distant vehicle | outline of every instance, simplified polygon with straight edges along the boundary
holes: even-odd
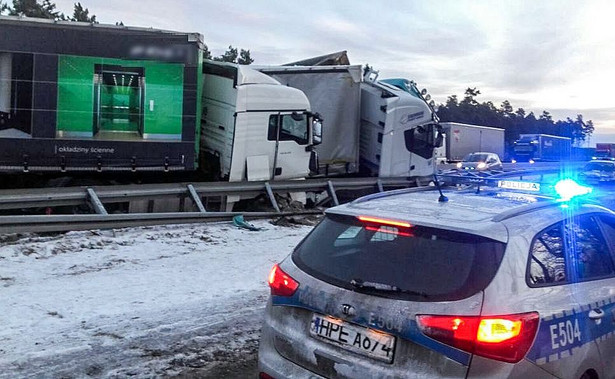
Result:
[[[614,158],[615,158],[615,143],[597,143],[596,146],[595,153],[594,151],[593,159]]]
[[[495,153],[502,157],[504,156],[504,129],[491,127],[451,122],[441,122],[440,125],[445,136],[441,147],[437,148],[435,153],[438,163],[449,162],[459,162],[468,154],[478,151],[487,151]]]
[[[529,162],[534,161],[556,161],[569,160],[571,155],[571,138],[544,134],[521,134],[518,140],[514,142],[514,159],[517,161]]]
[[[598,184],[615,183],[615,161],[609,160],[593,160],[587,163],[580,171],[579,180],[589,184]]]
[[[596,148],[594,147],[581,147],[573,146],[571,152],[571,160],[580,162],[587,161],[593,159],[599,159],[595,156]]]
[[[495,170],[502,170],[502,164],[500,159],[498,155],[494,153],[484,152],[475,152],[468,155],[464,157],[462,161],[457,163],[456,168],[462,170],[476,170],[480,171]]]
[[[368,196],[344,205],[328,209],[322,222],[280,263],[274,266],[269,277],[271,293],[266,309],[259,347],[259,378],[409,378],[615,378],[615,354],[615,298],[615,213],[575,196],[592,191],[565,178],[552,186],[520,181],[497,181],[498,188],[489,187],[442,190],[449,201],[440,203],[436,188],[411,192],[394,191]],[[555,188],[559,196],[547,197],[551,188]]]

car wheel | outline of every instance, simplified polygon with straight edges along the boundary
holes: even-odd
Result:
[[[599,378],[596,372],[592,369],[585,371],[581,377],[579,378],[582,379],[599,379]]]

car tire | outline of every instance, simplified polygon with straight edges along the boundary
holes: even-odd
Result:
[[[579,378],[582,379],[599,379],[598,375],[597,374],[593,369],[588,369],[590,370],[585,371],[581,377]]]

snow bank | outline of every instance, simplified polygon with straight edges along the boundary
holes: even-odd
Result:
[[[266,221],[256,221],[264,230],[257,232],[238,229],[229,224],[182,225],[101,231],[75,232],[53,236],[31,236],[3,242],[0,251],[0,377],[31,376],[143,376],[172,375],[187,367],[203,366],[220,359],[231,351],[241,354],[243,349],[255,349],[268,291],[266,277],[272,265],[283,259],[312,227],[277,227]]]

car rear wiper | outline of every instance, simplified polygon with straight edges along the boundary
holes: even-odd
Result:
[[[352,279],[350,282],[351,285],[358,289],[378,292],[387,293],[397,293],[413,295],[422,297],[427,298],[429,295],[424,292],[417,291],[399,288],[399,287],[387,284],[365,281],[361,279]]]

